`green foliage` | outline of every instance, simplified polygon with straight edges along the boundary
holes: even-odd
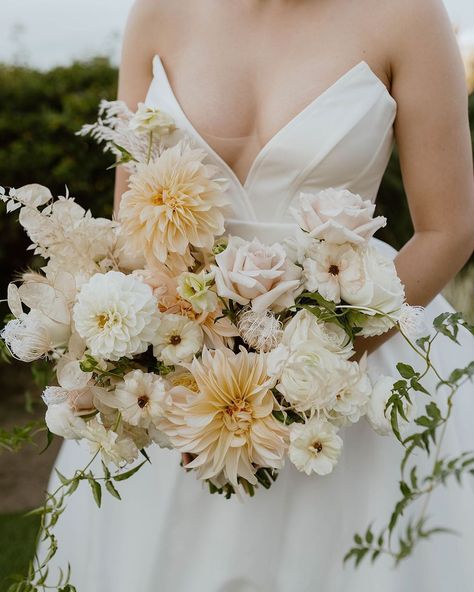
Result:
[[[45,557],[40,559],[36,554],[26,570],[23,565],[13,584],[8,588],[7,592],[39,592],[46,589],[53,589],[59,592],[77,592],[71,581],[71,573],[69,565],[66,571],[60,570],[56,578],[55,585],[51,585],[48,563],[56,554],[58,547],[53,528],[66,508],[67,500],[77,489],[82,481],[86,481],[89,485],[94,500],[98,507],[102,505],[102,485],[109,494],[119,500],[122,498],[114,483],[125,481],[134,475],[148,461],[146,460],[130,469],[122,470],[112,473],[102,460],[102,474],[98,477],[89,470],[99,454],[99,450],[82,470],[77,470],[72,477],[67,477],[56,470],[57,475],[60,483],[54,492],[48,494],[44,505],[29,512],[27,516],[39,521],[39,536],[48,548]],[[38,541],[29,550],[28,557],[32,555]],[[25,576],[20,573],[27,571]]]
[[[27,517],[21,513],[15,513],[13,514],[0,514],[0,591],[3,592],[11,585],[10,574],[13,573],[26,574],[28,567],[28,563],[34,552],[35,541],[40,523],[38,516],[31,516]]]
[[[92,140],[73,135],[85,124],[96,119],[99,100],[116,98],[117,72],[105,58],[97,58],[87,62],[78,62],[68,67],[60,67],[44,72],[18,66],[0,65],[0,185],[17,187],[34,182],[48,186],[55,195],[64,195],[66,185],[81,205],[92,210],[94,215],[110,216],[112,212],[114,173],[104,171],[112,162],[111,156],[103,154]],[[0,249],[0,267],[1,273],[0,294],[6,294],[6,284],[18,271],[36,263],[26,251],[28,240],[20,226],[6,216],[4,204],[0,204],[0,231],[2,238]]]
[[[450,377],[442,377],[431,361],[430,352],[433,342],[440,337],[456,342],[460,329],[474,334],[474,328],[458,313],[443,313],[433,321],[434,335],[417,340],[416,345],[409,342],[426,365],[422,372],[417,372],[408,364],[400,363],[396,366],[402,378],[394,384],[386,409],[390,414],[392,430],[405,449],[400,470],[399,490],[401,495],[396,503],[386,526],[382,528],[376,541],[370,526],[364,535],[355,534],[353,547],[347,552],[344,561],[353,560],[356,566],[366,557],[370,556],[374,562],[380,555],[390,556],[396,565],[409,556],[419,542],[439,533],[453,533],[450,529],[439,527],[428,527],[426,513],[433,489],[448,485],[453,479],[460,485],[464,476],[474,477],[474,451],[466,451],[453,458],[445,458],[441,456],[443,438],[451,415],[453,400],[460,386],[474,378],[474,362],[451,372]],[[417,394],[431,398],[424,407],[424,412],[415,418],[412,432],[403,439],[399,429],[400,420],[406,420],[405,404]],[[434,373],[438,381],[438,389],[441,385],[447,389],[445,413],[441,411],[438,403],[422,385],[422,380],[428,372]],[[416,464],[417,454],[426,454],[431,460],[431,472],[421,476]],[[419,516],[408,518],[404,527],[400,523],[406,512],[418,500],[423,500]],[[408,474],[409,461],[413,461]],[[397,533],[397,542],[393,540]]]

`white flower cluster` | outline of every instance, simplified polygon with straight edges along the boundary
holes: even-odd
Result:
[[[404,288],[397,274],[393,261],[385,256],[369,242],[375,232],[387,223],[383,216],[373,217],[375,205],[350,191],[330,188],[313,195],[301,193],[291,211],[304,232],[298,250],[299,260],[303,267],[303,273],[306,291],[318,293],[328,301],[362,309],[365,314],[357,316],[360,323],[360,335],[367,336],[380,335],[395,325],[405,299]]]
[[[67,195],[54,200],[48,189],[34,184],[0,194],[9,211],[19,210],[19,220],[33,243],[31,248],[47,262],[40,273],[25,273],[19,285],[9,285],[8,301],[13,317],[0,333],[12,354],[27,363],[46,357],[53,365],[57,383],[45,389],[46,421],[50,431],[65,438],[87,440],[104,461],[121,466],[136,459],[140,451],[154,442],[194,456],[191,465],[202,479],[237,488],[241,482],[257,485],[259,468],[280,469],[287,455],[297,470],[325,475],[332,471],[344,448],[341,433],[365,416],[380,435],[392,432],[386,406],[394,385],[393,378],[381,377],[373,387],[367,372],[367,358],[354,362],[353,336],[378,335],[396,324],[410,337],[424,332],[421,311],[404,304],[404,290],[393,264],[369,242],[375,231],[385,224],[385,218],[373,217],[375,205],[350,191],[331,188],[313,194],[301,193],[291,208],[300,228],[299,240],[291,246],[224,235],[227,180],[217,177],[218,170],[208,162],[206,152],[193,146],[164,111],[141,104],[133,114],[122,101],[101,102],[98,123],[83,128],[79,134],[92,136],[132,169],[128,190],[123,196],[117,222],[95,218]],[[404,412],[411,418],[414,409],[407,405]]]
[[[101,100],[99,107],[98,120],[94,123],[85,125],[75,134],[81,136],[89,136],[99,143],[104,143],[104,152],[109,151],[117,157],[118,161],[131,171],[133,171],[137,162],[145,162],[158,156],[163,148],[162,141],[164,137],[173,133],[176,129],[174,121],[168,114],[158,109],[147,106],[139,102],[137,113],[133,113],[123,101],[117,100],[113,101]]]

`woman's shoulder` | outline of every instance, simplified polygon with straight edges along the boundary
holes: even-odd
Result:
[[[130,11],[128,19],[128,26],[141,32],[142,40],[146,42],[157,43],[165,42],[167,37],[172,38],[180,27],[188,19],[189,8],[188,4],[185,0],[177,2],[176,0],[135,0]]]

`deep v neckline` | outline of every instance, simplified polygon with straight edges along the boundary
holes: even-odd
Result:
[[[375,82],[382,86],[388,99],[396,106],[396,102],[381,79],[376,75],[365,60],[360,61],[340,76],[328,87],[313,99],[294,116],[274,133],[256,154],[248,170],[243,183],[232,168],[212,147],[195,127],[184,110],[174,91],[160,55],[156,53],[153,58],[153,65],[158,67],[161,78],[173,102],[176,109],[191,131],[199,140],[203,146],[207,150],[234,181],[239,188],[246,193],[258,168],[267,153],[283,134],[300,120],[304,118],[307,114],[336,88],[360,70],[367,72]],[[153,79],[157,75],[155,66],[153,72]]]

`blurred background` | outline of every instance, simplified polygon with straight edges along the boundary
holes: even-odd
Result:
[[[67,183],[79,203],[97,215],[111,215],[114,174],[106,169],[111,163],[110,158],[88,140],[73,135],[84,123],[95,120],[99,98],[116,98],[117,70],[122,34],[127,14],[133,0],[1,0],[0,11],[0,185],[18,187],[33,182],[48,185],[54,194],[63,194]],[[25,518],[24,512],[42,503],[49,472],[60,442],[54,442],[44,453],[38,454],[47,442],[40,422],[44,411],[40,395],[48,376],[45,364],[37,363],[31,376],[30,368],[0,357],[1,388],[0,408],[0,592],[8,589],[10,574],[24,572],[33,551],[37,525],[35,517]],[[390,220],[380,237],[399,249],[408,239],[412,231],[395,147],[379,191],[378,210]],[[4,299],[8,282],[15,273],[35,263],[26,254],[27,241],[13,215],[6,216],[2,203],[0,209],[0,295]],[[474,143],[474,8],[472,0],[445,0],[458,39],[466,70],[466,82],[469,92],[469,116]],[[445,290],[445,295],[454,306],[474,319],[474,263],[472,259]],[[31,443],[12,455],[25,434],[31,436]],[[0,311],[2,320],[8,312],[2,301]]]

